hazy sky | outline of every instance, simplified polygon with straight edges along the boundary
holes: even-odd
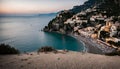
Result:
[[[0,0],[0,13],[46,13],[57,12],[64,9],[69,9],[76,5],[78,5],[82,4],[86,1],[88,0]]]

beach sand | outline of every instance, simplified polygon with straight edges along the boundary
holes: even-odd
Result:
[[[115,51],[117,50],[114,48],[112,48],[101,43],[98,43],[97,39],[92,39],[92,38],[81,35],[76,35],[78,36],[73,35],[69,35],[77,39],[78,41],[83,42],[83,43],[85,47],[85,52],[96,54],[101,54],[101,55],[114,52]]]
[[[76,36],[72,34],[70,36],[74,37],[76,39],[81,42],[83,42],[85,47],[85,51],[83,52],[87,52],[95,54],[106,54],[104,52],[95,45],[96,44],[91,41],[90,40],[90,39],[83,37],[79,35]],[[98,45],[98,44],[97,43],[97,45]]]
[[[34,53],[36,52],[26,54],[14,55],[0,55],[0,69],[120,69],[120,56],[109,56],[94,54],[86,53],[74,52],[70,51],[68,52],[62,53],[58,53],[56,54],[51,52],[46,54],[44,53],[38,53],[40,54]]]
[[[105,53],[102,50],[97,47],[95,47],[99,44],[94,44],[92,40],[91,42],[90,40],[85,38],[81,36],[72,36],[75,38],[80,41],[81,41],[85,44],[86,50],[87,51],[81,52],[72,52],[74,51],[65,52],[61,50],[60,49],[58,53],[48,52],[50,53],[40,53],[38,54],[37,52],[33,52],[24,54],[14,55],[0,55],[0,69],[120,69],[120,56],[108,56],[102,55]]]

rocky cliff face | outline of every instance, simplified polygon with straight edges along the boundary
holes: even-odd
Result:
[[[44,31],[58,31],[62,30],[63,32],[64,24],[65,21],[73,16],[73,12],[67,10],[63,10],[65,11],[62,11],[53,19],[49,22],[48,26],[45,26]]]
[[[70,23],[66,24],[65,23],[66,21],[70,22],[69,19],[71,18],[74,23],[75,23],[74,20],[74,19],[76,15],[76,14],[80,13],[81,14],[86,14],[84,15],[79,15],[79,17],[82,17],[82,22],[86,22],[84,23],[83,23],[79,26],[83,27],[86,27],[92,25],[94,25],[93,22],[90,22],[90,19],[92,19],[91,16],[96,15],[101,16],[101,18],[99,18],[98,17],[98,21],[101,19],[101,20],[103,19],[102,16],[103,16],[107,19],[108,18],[117,17],[116,19],[118,20],[118,16],[120,16],[120,0],[90,0],[86,1],[83,5],[78,6],[74,6],[72,9],[68,10],[61,11],[54,19],[49,22],[48,27],[47,25],[44,29],[44,31],[56,31],[61,32],[66,34],[67,33],[72,33],[74,29],[73,28],[77,25],[73,24],[75,25],[70,25]],[[89,22],[89,24],[86,23]],[[97,24],[96,21],[95,23]]]
[[[58,33],[68,34],[81,35],[88,39],[92,38],[93,39],[94,39],[99,42],[100,42],[101,45],[104,44],[110,47],[110,49],[114,49],[118,52],[120,52],[120,0],[90,0],[86,1],[83,5],[78,6],[74,6],[74,8],[73,9],[61,11],[54,19],[49,22],[48,27],[47,25],[44,29],[44,31],[60,32]]]
[[[83,5],[77,6],[75,6],[71,9],[69,10],[75,13],[78,13],[82,10],[86,10],[88,8],[92,7],[96,5],[98,5],[102,8],[107,10],[108,12],[111,11],[111,14],[115,15],[119,15],[118,14],[120,15],[120,10],[119,11],[120,7],[120,0],[90,0],[86,1]]]
[[[64,10],[58,13],[58,15],[49,22],[48,26],[45,26],[44,31],[61,31],[62,29],[62,33],[64,31],[64,34],[66,30],[64,30],[65,27],[64,26],[64,22],[68,19],[72,17],[72,16],[76,14],[82,10],[84,10],[95,4],[95,1],[97,0],[88,0],[90,1],[86,1],[83,5],[78,6],[74,6],[72,9],[68,10]],[[68,26],[69,29],[68,30],[71,28]],[[66,26],[66,28],[67,28],[67,27]]]

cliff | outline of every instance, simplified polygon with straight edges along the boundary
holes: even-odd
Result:
[[[89,8],[94,8],[94,7],[98,10],[97,13],[102,12],[100,11],[104,12],[105,11],[106,12],[106,16],[108,17],[115,16],[119,16],[120,14],[120,0],[90,0],[86,1],[83,5],[78,6],[74,6],[72,9],[68,10],[64,10],[58,13],[58,15],[53,19],[49,22],[48,27],[47,25],[44,29],[44,31],[61,31],[65,33],[69,32],[67,31],[73,32],[71,30],[73,29],[68,25],[66,28],[64,22],[68,20],[70,18],[78,13],[82,12],[80,11],[85,11]],[[94,13],[91,13],[91,14],[87,16],[88,21],[89,20],[91,15],[94,15]]]
[[[89,0],[87,1],[82,5],[73,7],[73,9],[61,11],[54,19],[49,22],[48,27],[47,25],[44,29],[44,31],[54,32],[58,32],[64,34],[68,34],[81,35],[85,37],[88,37],[89,40],[91,38],[99,41],[97,42],[99,43],[103,46],[104,45],[108,47],[110,48],[108,49],[114,48],[115,50],[119,50],[120,52],[120,0]]]

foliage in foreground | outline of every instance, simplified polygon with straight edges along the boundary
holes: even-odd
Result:
[[[0,55],[1,55],[14,54],[19,54],[20,53],[19,50],[15,49],[16,48],[9,46],[11,45],[1,44],[0,45]]]
[[[42,46],[39,50],[38,48],[38,52],[51,52],[56,51],[53,47],[45,46],[43,48]]]

